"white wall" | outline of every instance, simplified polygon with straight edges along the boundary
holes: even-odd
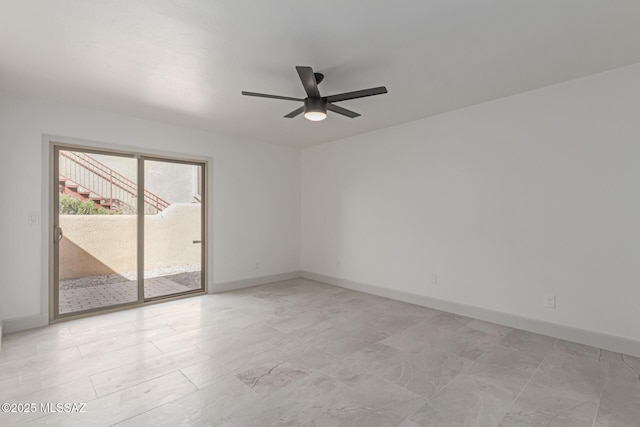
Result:
[[[213,201],[209,219],[213,238],[210,248],[213,266],[210,276],[210,290],[215,290],[216,285],[249,278],[286,273],[299,270],[300,155],[298,150],[245,140],[222,135],[37,99],[0,94],[0,175],[2,202],[0,228],[2,246],[0,270],[0,320],[26,318],[43,314],[42,302],[47,296],[47,272],[42,269],[42,260],[47,248],[44,227],[48,227],[46,205],[48,196],[44,183],[48,178],[42,168],[44,162],[43,133],[120,146],[133,150],[170,153],[212,158]],[[43,226],[28,226],[27,212],[39,212]],[[256,262],[260,262],[260,269],[255,268]]]
[[[391,128],[302,150],[302,270],[363,284],[630,339],[640,341],[640,65],[635,65]],[[543,307],[544,294],[557,295],[557,310],[550,310]],[[437,284],[432,284],[432,274],[438,274]]]

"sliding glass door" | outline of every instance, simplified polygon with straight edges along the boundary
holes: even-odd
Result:
[[[160,188],[164,189],[161,200],[150,193],[145,193],[144,238],[144,295],[147,300],[203,289],[202,266],[202,222],[202,197],[201,193],[202,165],[164,160],[144,160],[144,177],[145,187],[151,189]]]
[[[205,164],[183,160],[155,158],[138,155],[54,146],[53,185],[53,290],[52,295],[53,317],[60,318],[85,314],[121,307],[140,305],[147,301],[204,291],[204,258],[205,254],[204,217],[204,188]]]

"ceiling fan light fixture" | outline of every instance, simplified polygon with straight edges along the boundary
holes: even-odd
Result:
[[[304,117],[311,121],[320,121],[326,119],[327,115],[327,100],[320,98],[315,98],[307,97],[304,102]]]
[[[323,80],[324,75],[320,73],[314,73],[312,68],[307,66],[295,66],[307,96],[305,99],[276,95],[244,91],[242,91],[242,95],[293,101],[303,101],[304,105],[292,111],[284,116],[284,118],[293,118],[303,113],[306,119],[312,121],[321,121],[327,118],[327,110],[353,119],[360,116],[360,114],[342,107],[333,103],[388,93],[384,86],[349,92],[340,93],[325,97],[321,96],[317,85]]]
[[[321,121],[325,119],[326,119],[327,115],[325,112],[321,111],[308,111],[304,113],[304,117],[308,120],[313,121]]]

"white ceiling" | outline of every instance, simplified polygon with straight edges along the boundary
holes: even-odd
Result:
[[[0,91],[32,94],[136,116],[211,130],[294,147],[304,147],[386,127],[618,67],[640,62],[640,1],[636,0],[321,0],[223,1],[127,0],[0,0]],[[312,123],[299,116],[293,120],[281,117],[301,105],[290,101],[242,97],[241,89],[302,98],[306,97],[294,67],[307,64],[326,76],[319,90],[325,95],[385,85],[390,94],[342,102],[338,105],[360,112],[362,117],[351,119],[331,113],[325,122]]]

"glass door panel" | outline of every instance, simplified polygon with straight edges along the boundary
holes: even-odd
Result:
[[[202,271],[203,244],[202,173],[203,165],[152,159],[144,159],[144,296],[145,300],[202,290],[204,281]]]
[[[57,189],[54,193],[54,246],[56,244],[54,270],[54,316],[59,317],[134,303],[140,300],[137,279],[137,162],[135,158],[61,149],[56,147],[55,172]]]

